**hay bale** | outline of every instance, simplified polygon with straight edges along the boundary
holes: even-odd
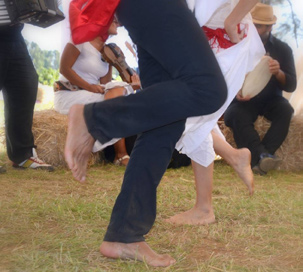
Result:
[[[280,164],[279,169],[283,170],[292,171],[298,171],[303,170],[303,115],[297,115],[292,118],[287,137],[280,148],[276,151],[276,155],[282,159],[282,163]],[[263,138],[270,126],[270,122],[264,117],[259,117],[255,123],[255,128],[258,132],[261,139]],[[236,146],[231,129],[225,126],[224,122],[221,120],[219,125],[228,142],[234,147]]]
[[[33,127],[32,129],[37,147],[37,151],[40,159],[54,166],[59,167],[57,166],[67,167],[64,157],[64,149],[67,132],[67,115],[63,115],[58,113],[54,110],[43,110],[41,111],[35,111],[33,121]],[[100,161],[100,157],[98,153],[92,153],[91,160],[90,158],[89,165],[94,164]]]
[[[42,89],[39,85],[37,92],[36,102],[38,103],[42,103],[44,99],[44,92],[43,87]]]

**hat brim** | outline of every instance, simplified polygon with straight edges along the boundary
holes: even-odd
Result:
[[[269,81],[272,75],[270,72],[268,62],[270,58],[269,56],[264,56],[252,71],[247,74],[242,88],[241,93],[243,97],[250,96],[248,97],[252,98],[257,95],[262,91]]]
[[[253,23],[256,24],[268,25],[272,25],[276,23],[277,19],[277,18],[274,14],[273,20],[268,21],[260,20],[253,18],[251,19],[253,19]]]

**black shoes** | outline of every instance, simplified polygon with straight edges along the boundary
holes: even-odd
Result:
[[[266,175],[268,171],[276,169],[278,167],[282,160],[278,157],[274,155],[272,155],[268,153],[263,153],[260,155],[260,159],[257,165],[255,165],[252,169],[254,173],[261,175]]]

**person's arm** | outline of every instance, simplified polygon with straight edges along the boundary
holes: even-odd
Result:
[[[279,85],[279,88],[287,92],[291,92],[295,91],[297,83],[295,67],[294,60],[291,48],[286,45],[281,47],[280,53],[281,55],[281,60],[279,57],[279,61],[275,59],[270,59],[269,63],[269,67],[270,71],[275,77]]]
[[[129,49],[132,54],[133,54],[134,58],[137,58],[137,56],[133,48],[129,42],[127,41],[125,41],[125,44],[128,49]]]
[[[285,86],[286,82],[286,76],[284,72],[280,69],[280,63],[276,60],[272,58],[271,57],[268,62],[270,73],[275,76],[280,85]]]
[[[104,91],[102,87],[98,85],[92,84],[90,84],[79,76],[72,68],[73,66],[80,54],[80,52],[73,44],[69,43],[65,46],[65,47],[61,57],[60,64],[60,73],[74,85],[76,85],[82,88],[91,92],[98,93],[104,93]]]
[[[240,42],[243,37],[244,33],[238,33],[238,29],[237,26],[245,16],[258,2],[258,0],[239,0],[238,4],[235,7],[228,17],[226,19],[224,25],[226,31],[231,41],[231,42],[236,43]]]
[[[134,91],[135,90],[141,89],[141,84],[139,76],[134,71],[134,73],[131,77],[131,85]]]

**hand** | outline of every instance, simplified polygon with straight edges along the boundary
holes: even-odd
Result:
[[[280,65],[278,61],[274,59],[270,58],[268,62],[270,73],[276,76],[278,73],[279,75],[280,69]]]
[[[251,98],[249,95],[244,97],[242,95],[241,90],[237,93],[236,98],[237,100],[243,102],[249,101]]]
[[[138,75],[139,74],[134,73],[131,77],[131,85],[134,90],[140,89],[141,87],[140,79]]]
[[[89,88],[88,87],[88,91],[95,93],[99,93],[104,94],[105,92],[104,87],[100,85],[95,84],[91,84]]]
[[[239,34],[238,30],[238,26],[233,24],[228,21],[230,20],[226,20],[224,24],[224,27],[228,36],[229,36],[231,42],[234,43],[239,43],[243,38],[245,34],[245,29],[243,29]]]

